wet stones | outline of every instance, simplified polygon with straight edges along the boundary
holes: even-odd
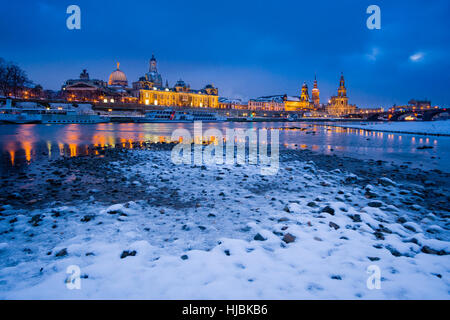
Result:
[[[380,201],[372,201],[368,203],[368,206],[371,207],[375,208],[379,208],[384,204]]]
[[[260,233],[258,233],[254,236],[254,240],[259,241],[263,241],[267,240],[267,239],[263,237]]]
[[[93,220],[95,216],[93,215],[86,215],[79,221],[84,222],[88,222],[92,220],[92,218]]]
[[[341,227],[339,225],[335,223],[330,221],[329,224],[330,227],[336,230],[337,230]]]
[[[68,255],[67,248],[64,248],[62,249],[55,254],[55,257],[63,257]]]
[[[321,211],[323,213],[327,213],[331,215],[334,215],[335,214],[335,210],[329,206],[324,207]]]
[[[356,215],[348,215],[349,218],[352,219],[353,222],[358,223],[362,222],[361,217],[359,214],[354,214]]]
[[[421,250],[423,253],[437,255],[448,255],[449,253],[444,250],[436,250],[427,246],[423,246]]]
[[[308,202],[307,206],[310,207],[314,208],[318,207],[317,203],[313,201],[309,202]]]
[[[130,251],[127,250],[123,251],[120,257],[122,259],[123,259],[129,256],[136,256],[137,252],[134,250]]]
[[[41,214],[35,214],[37,215],[32,216],[31,220],[29,221],[32,225],[33,226],[39,226],[39,223],[43,220],[41,219],[45,216]]]
[[[385,177],[383,177],[378,179],[378,183],[386,187],[389,186],[394,186],[397,184],[390,179]]]
[[[286,234],[285,234],[282,240],[286,243],[289,244],[287,243],[291,243],[295,241],[296,237],[293,235],[289,233],[288,233]]]

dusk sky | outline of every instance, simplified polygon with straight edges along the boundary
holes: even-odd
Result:
[[[172,87],[180,77],[196,89],[210,83],[218,87],[220,96],[246,99],[257,96],[278,94],[299,95],[302,83],[306,80],[311,90],[316,72],[321,94],[321,102],[325,102],[337,92],[340,72],[344,72],[350,103],[363,107],[385,107],[407,103],[411,98],[431,100],[433,105],[450,106],[450,0],[417,1],[377,0],[259,1],[196,1],[164,0],[128,1],[8,1],[2,0],[0,26],[0,57],[18,63],[33,81],[50,89],[59,89],[66,79],[78,77],[82,69],[87,69],[91,77],[106,80],[119,60],[130,84],[148,71],[148,62],[153,52],[158,60],[158,70]],[[76,3],[81,9],[81,30],[68,30],[66,26],[66,7]],[[371,3],[381,7],[381,30],[368,30],[366,9]]]

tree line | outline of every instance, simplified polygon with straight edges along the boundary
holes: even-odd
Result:
[[[1,58],[0,59],[0,94],[6,97],[7,96],[11,95],[15,97],[22,95],[24,90],[28,89],[33,83],[28,79],[26,72],[13,62],[8,62]],[[35,88],[30,89],[34,90]]]

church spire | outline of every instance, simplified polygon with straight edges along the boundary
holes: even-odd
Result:
[[[345,81],[344,76],[342,71],[341,73],[340,82],[338,92],[338,97],[346,97],[346,92]]]
[[[316,75],[315,73],[314,81],[314,85],[312,91],[312,101],[314,105],[315,108],[319,108],[320,106],[320,92],[318,88],[317,79]]]

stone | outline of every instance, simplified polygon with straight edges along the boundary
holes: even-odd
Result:
[[[369,208],[370,207],[379,208],[384,204],[380,201],[372,201],[368,203]]]
[[[79,221],[84,222],[88,222],[94,218],[94,215],[86,215]]]
[[[329,226],[335,229],[336,230],[337,230],[341,227],[339,225],[335,223],[330,221],[329,224]]]
[[[64,248],[62,249],[55,254],[56,257],[60,257],[67,256],[68,252],[67,253],[67,248]]]
[[[268,240],[262,236],[262,235],[258,233],[258,235],[257,233],[254,237],[254,240],[259,241],[263,241]]]
[[[136,256],[136,252],[137,253],[135,250],[131,251],[125,250],[127,251],[123,251],[120,257],[122,259],[123,259],[129,256]]]
[[[334,215],[335,211],[334,209],[329,206],[324,207],[321,211],[322,212],[329,213],[327,214]]]
[[[282,240],[286,243],[290,243],[295,241],[296,237],[293,235],[289,233],[288,233],[286,234],[285,234]]]
[[[385,177],[383,177],[378,179],[379,184],[383,185],[384,186],[394,186],[397,184],[390,179]]]
[[[427,246],[423,246],[421,250],[422,252],[427,254],[442,255],[447,255],[448,253],[443,250],[436,250],[431,248]]]
[[[310,202],[306,205],[309,207],[313,207],[314,208],[319,206],[313,201]]]

